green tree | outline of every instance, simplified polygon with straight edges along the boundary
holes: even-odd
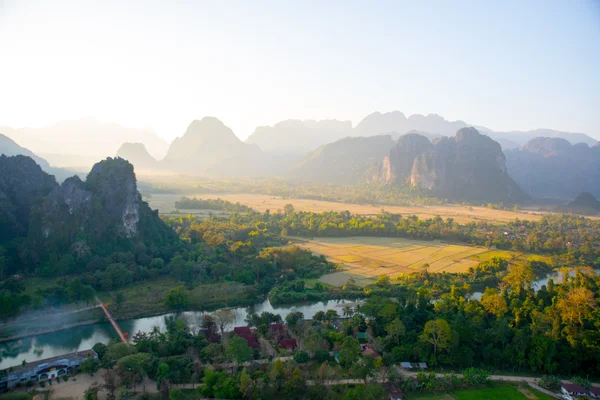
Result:
[[[303,364],[308,362],[309,360],[310,362],[310,355],[305,351],[299,350],[301,351],[296,352],[293,357],[296,362],[300,364]]]
[[[254,382],[250,374],[249,374],[244,367],[240,375],[240,390],[243,396],[248,400],[252,400],[254,393]]]
[[[253,354],[252,348],[248,345],[246,340],[242,338],[236,336],[231,338],[227,347],[226,352],[227,357],[233,362],[239,365],[240,364],[251,359]]]
[[[399,318],[395,318],[392,322],[388,324],[385,328],[388,335],[396,345],[400,345],[400,339],[405,335],[406,329],[404,324]]]
[[[100,361],[97,359],[93,357],[88,357],[88,358],[84,360],[81,364],[81,371],[84,373],[89,373],[90,375],[91,376],[99,370],[100,366]]]
[[[186,291],[182,285],[178,287],[170,290],[167,295],[165,299],[165,305],[171,309],[175,309],[180,311],[188,307],[189,303],[189,297]]]
[[[446,349],[450,346],[452,338],[452,331],[448,322],[442,319],[429,320],[425,325],[424,330],[420,338],[424,341],[433,345],[433,349],[434,357],[436,357],[438,351],[441,350]]]
[[[122,292],[118,292],[116,295],[115,299],[115,303],[118,309],[120,309],[120,308],[125,301],[125,296]]]
[[[348,336],[344,338],[340,347],[339,358],[341,365],[347,367],[351,365],[357,361],[361,353],[361,349],[359,341],[351,336]]]

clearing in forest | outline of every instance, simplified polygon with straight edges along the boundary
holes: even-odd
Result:
[[[341,266],[343,271],[323,276],[320,280],[333,286],[343,286],[351,276],[359,284],[367,284],[383,274],[392,278],[405,273],[427,270],[433,272],[466,272],[469,267],[476,266],[480,260],[476,258],[490,251],[485,247],[451,244],[438,241],[426,241],[398,238],[368,237],[337,237],[312,239],[293,238],[294,243],[317,254],[325,256],[328,260]]]

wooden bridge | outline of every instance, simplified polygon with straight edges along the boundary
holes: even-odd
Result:
[[[127,338],[115,321],[104,304],[97,298],[99,297],[95,297],[95,299],[99,306],[101,307],[109,321],[115,330],[118,335],[120,339],[123,343],[128,344]]]

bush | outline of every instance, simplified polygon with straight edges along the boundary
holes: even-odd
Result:
[[[68,381],[69,377],[66,375],[63,376],[63,381],[66,382]]]
[[[293,357],[294,359],[297,363],[302,364],[307,362],[311,359],[310,358],[309,354],[305,351],[299,351],[295,353]]]
[[[25,392],[14,392],[16,393],[11,393],[0,395],[0,400],[31,400],[31,395]]]
[[[330,356],[329,351],[322,349],[318,349],[320,350],[315,351],[314,357],[313,357],[316,362],[322,363],[326,361],[329,361],[331,357]]]
[[[557,376],[549,375],[544,375],[538,382],[539,386],[549,390],[557,390],[560,388],[561,384],[561,380]]]
[[[464,379],[466,385],[471,386],[487,384],[489,380],[489,373],[485,370],[478,368],[468,368],[463,371],[463,375]]]

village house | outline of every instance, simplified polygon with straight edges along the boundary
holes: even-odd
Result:
[[[402,400],[403,398],[403,392],[399,389],[393,384],[389,383],[386,383],[382,385],[387,391],[389,400]]]
[[[8,368],[0,372],[0,391],[14,388],[19,384],[25,384],[28,382],[43,382],[70,374],[75,369],[80,367],[82,362],[89,357],[98,358],[96,353],[91,349],[58,356],[29,363],[26,363]]]
[[[234,334],[246,340],[248,345],[249,346],[254,349],[260,348],[260,344],[257,340],[255,335],[252,331],[250,327],[246,326],[242,326],[244,327],[235,327],[234,330]]]
[[[561,385],[561,391],[565,394],[567,394],[571,396],[584,396],[588,393],[587,392],[585,388],[579,385],[575,384],[567,384],[565,383]]]

